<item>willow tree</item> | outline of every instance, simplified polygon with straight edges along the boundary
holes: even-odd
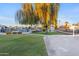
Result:
[[[43,3],[41,8],[43,15],[43,23],[45,30],[46,28],[46,33],[48,29],[48,23],[49,19],[48,15],[49,17],[49,4],[45,3]]]
[[[57,19],[59,7],[59,4],[57,3],[38,3],[36,4],[35,5],[36,8],[35,9],[37,13],[37,14],[39,17],[42,24],[43,25],[47,27],[49,27],[51,24],[54,25],[55,30],[57,27]],[[43,28],[44,28],[44,27],[43,26]]]
[[[41,9],[42,5],[42,3],[36,3],[35,6],[35,15],[40,19],[38,19],[41,24],[43,23],[43,14]]]
[[[59,4],[57,3],[51,3],[50,6],[50,20],[52,25],[54,25],[54,28],[57,29],[57,19],[59,8]]]
[[[50,4],[52,3],[38,3],[34,4],[30,3],[25,3],[25,5],[24,3],[21,9],[21,10],[18,11],[16,15],[16,19],[17,19],[19,23],[24,24],[32,24],[30,25],[35,24],[36,24],[40,21],[41,24],[45,26],[43,27],[47,30],[49,25],[52,25],[50,24],[54,25],[55,30],[57,27],[57,18],[59,6],[59,4],[55,3]]]
[[[35,20],[35,15],[33,9],[33,7],[31,3],[25,3],[24,5],[23,3],[22,9],[17,12],[16,16],[16,20],[21,24],[31,24],[29,25],[36,24],[38,22],[36,18]]]

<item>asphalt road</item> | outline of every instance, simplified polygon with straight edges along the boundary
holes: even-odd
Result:
[[[71,35],[48,35],[44,37],[44,39],[47,50],[49,56],[79,56],[79,35],[74,36],[74,37]]]

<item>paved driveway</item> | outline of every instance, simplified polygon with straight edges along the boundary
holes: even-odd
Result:
[[[79,36],[78,35],[73,37],[72,35],[48,35],[44,37],[44,39],[47,50],[49,56],[79,56]]]

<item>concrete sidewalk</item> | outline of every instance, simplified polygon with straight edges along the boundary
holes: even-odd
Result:
[[[48,35],[44,37],[44,39],[47,50],[49,56],[79,56],[79,35],[74,36],[74,37],[71,35]]]

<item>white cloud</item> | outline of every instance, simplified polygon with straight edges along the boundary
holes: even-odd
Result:
[[[4,16],[0,16],[0,20],[7,20],[14,19],[14,17],[10,17]]]
[[[4,16],[0,16],[0,24],[3,25],[14,25],[15,24],[15,20],[14,17],[10,17]]]

